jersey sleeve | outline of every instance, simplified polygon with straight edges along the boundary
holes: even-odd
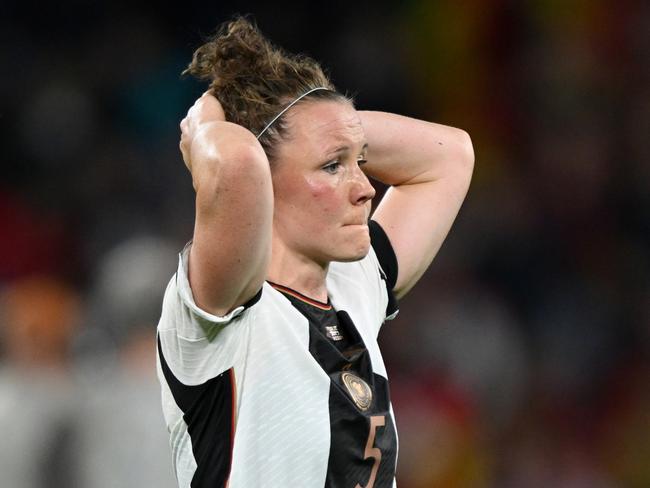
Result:
[[[391,320],[396,316],[399,310],[397,300],[393,292],[393,289],[396,283],[398,274],[398,262],[393,248],[388,237],[380,224],[373,220],[369,220],[369,230],[372,247],[376,254],[379,265],[381,277],[385,285],[388,296],[388,302],[386,310],[386,320]]]
[[[173,375],[184,385],[196,385],[215,377],[232,366],[241,352],[242,336],[256,312],[254,306],[262,296],[261,290],[252,300],[222,316],[212,314],[198,306],[194,299],[187,275],[190,243],[180,253],[177,271],[170,281],[165,292],[160,320],[157,327],[160,344],[159,354],[166,363]]]
[[[188,265],[189,253],[191,246],[190,241],[179,255],[178,268],[165,294],[165,302],[169,305],[177,305],[171,309],[180,307],[181,310],[176,310],[173,314],[178,335],[189,339],[196,340],[204,338],[211,342],[223,328],[249,308],[259,301],[262,293],[262,289],[244,305],[237,307],[227,314],[220,316],[212,314],[199,307],[195,302],[188,277]],[[163,319],[165,310],[163,306]]]

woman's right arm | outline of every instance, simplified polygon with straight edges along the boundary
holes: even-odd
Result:
[[[189,257],[189,280],[195,303],[202,309],[215,315],[223,315],[252,298],[262,286],[270,259],[273,209],[273,196],[269,162],[261,146],[253,134],[241,126],[226,121],[221,106],[215,97],[205,93],[193,106],[181,123],[181,141],[180,146],[184,161],[191,173],[196,194],[196,211],[193,241]]]

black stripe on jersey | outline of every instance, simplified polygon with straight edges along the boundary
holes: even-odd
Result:
[[[397,300],[393,292],[398,276],[398,262],[393,248],[388,237],[380,224],[373,220],[369,220],[369,232],[372,246],[376,254],[383,272],[381,277],[385,279],[388,296],[388,301],[386,315],[388,317],[395,314],[399,309]]]
[[[232,368],[200,385],[190,386],[181,383],[174,375],[167,363],[163,354],[160,339],[158,337],[158,349],[162,371],[176,403],[182,411],[192,443],[192,449],[197,466],[190,485],[193,488],[212,488],[225,486],[230,474],[232,458],[232,448],[234,436],[235,387],[234,372]]]
[[[376,460],[372,457],[366,457],[366,444],[371,432],[370,418],[374,416],[383,416],[385,425],[376,429],[372,447],[381,450],[381,460],[374,484],[374,488],[392,488],[395,475],[397,452],[396,430],[390,412],[390,395],[387,379],[373,372],[370,356],[361,337],[348,314],[344,311],[338,311],[339,325],[354,337],[355,347],[359,352],[350,358],[344,369],[359,376],[370,386],[373,397],[372,403],[368,410],[363,413],[353,402],[342,381],[342,371],[329,361],[328,355],[318,354],[323,349],[318,337],[310,337],[310,351],[329,375],[332,381],[329,398],[331,444],[325,488],[346,488],[359,485],[366,487]]]
[[[309,322],[309,352],[331,379],[329,399],[330,433],[330,449],[325,488],[350,488],[358,485],[366,486],[371,475],[376,460],[372,457],[366,457],[366,445],[371,433],[371,416],[383,416],[385,425],[375,429],[373,447],[381,450],[381,459],[374,483],[374,488],[392,488],[394,478],[397,452],[397,439],[390,411],[388,380],[373,372],[369,353],[355,325],[345,311],[336,312],[337,324],[348,345],[347,350],[340,350],[335,342],[329,339],[322,330],[333,321],[330,314],[290,294],[283,294]],[[343,372],[349,372],[363,379],[372,391],[372,403],[365,412],[359,409],[342,381]]]
[[[398,262],[393,248],[388,237],[380,224],[373,220],[369,220],[369,232],[372,246],[376,253],[380,264],[385,274],[387,282],[392,291],[396,283],[398,274]]]
[[[331,386],[329,399],[331,431],[331,443],[325,488],[346,488],[360,485],[366,487],[376,460],[372,457],[365,457],[366,443],[371,434],[371,416],[383,415],[385,425],[377,428],[374,434],[374,439],[371,447],[379,449],[382,454],[373,488],[391,488],[395,477],[397,446],[396,430],[391,417],[388,403],[384,401],[389,398],[387,380],[379,375],[373,374],[373,380],[371,384],[374,399],[371,411],[362,416],[350,399],[339,379]]]

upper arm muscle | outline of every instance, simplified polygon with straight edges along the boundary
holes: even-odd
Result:
[[[443,243],[459,210],[468,188],[471,173],[459,164],[459,170],[439,179],[417,184],[390,187],[374,213],[373,217],[384,229],[394,249],[398,263],[398,276],[394,290],[398,298],[404,296],[420,278],[431,262]]]
[[[261,147],[250,139],[252,134],[242,134],[243,128],[225,122],[217,133],[204,136],[219,139],[211,151],[196,152],[200,158],[202,153],[208,160],[193,162],[193,168],[199,163],[204,167],[200,175],[195,175],[196,201],[196,213],[194,235],[189,260],[189,279],[195,301],[202,308],[217,315],[221,315],[246,302],[259,290],[265,277],[270,256],[273,197],[268,162]],[[228,142],[229,138],[243,142],[235,148]]]

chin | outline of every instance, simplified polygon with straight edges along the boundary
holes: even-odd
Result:
[[[361,260],[367,256],[370,248],[370,243],[368,242],[363,245],[359,246],[355,249],[350,249],[350,251],[340,255],[334,260],[341,262],[352,262]]]
[[[332,244],[328,245],[324,254],[327,256],[329,261],[347,262],[352,262],[360,260],[367,256],[370,249],[370,238],[368,228],[364,226],[359,226],[356,228],[348,226],[345,233],[336,235],[331,241]]]

